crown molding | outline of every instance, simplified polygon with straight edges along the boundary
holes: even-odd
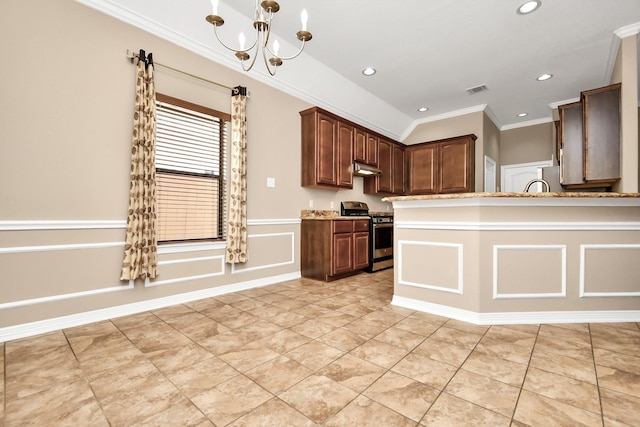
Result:
[[[553,121],[551,117],[545,117],[547,118],[542,118],[528,121],[506,125],[500,128],[501,131],[511,130],[514,129],[532,126],[548,123],[552,122]]]
[[[572,103],[580,101],[580,100],[579,96],[578,98],[572,98],[560,101],[557,101],[549,104],[549,108],[554,109],[556,109],[561,105]]]
[[[415,130],[417,126],[437,121],[461,116],[478,112],[483,112],[488,108],[487,104],[481,104],[475,106],[444,113],[415,120],[405,130],[402,134],[399,140],[403,141]]]
[[[640,22],[636,22],[638,23],[631,24],[620,28],[614,31],[614,33],[617,37],[621,39],[624,38],[631,36],[638,35],[640,32]]]
[[[640,32],[640,21],[620,28],[614,31],[611,40],[609,52],[605,69],[605,73],[603,77],[603,84],[606,85],[610,84],[612,75],[621,41],[623,39],[632,36],[638,35]]]

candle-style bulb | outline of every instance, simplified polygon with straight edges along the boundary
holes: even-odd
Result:
[[[211,0],[212,10],[212,15],[218,15],[218,6],[219,0]]]
[[[307,31],[308,15],[306,9],[303,9],[301,13],[301,19],[302,27],[302,31]]]
[[[242,32],[239,34],[239,38],[240,50],[243,51],[245,50],[245,44],[246,38],[245,40],[245,36]]]
[[[273,52],[276,57],[278,57],[279,49],[279,44],[278,40],[275,40],[273,43]]]

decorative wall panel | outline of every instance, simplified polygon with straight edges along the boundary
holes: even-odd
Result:
[[[398,284],[452,293],[463,294],[463,244],[400,240],[398,244],[399,255],[395,258],[399,260],[398,269]],[[419,269],[413,268],[409,269],[402,266],[414,266],[421,265]]]

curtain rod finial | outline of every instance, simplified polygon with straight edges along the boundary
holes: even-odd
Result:
[[[238,95],[247,96],[247,88],[243,86],[237,86],[232,89],[232,94],[233,96]]]

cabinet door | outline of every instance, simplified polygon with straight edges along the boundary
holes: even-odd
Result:
[[[354,161],[358,162],[367,163],[367,133],[363,130],[359,128],[355,128],[354,135],[354,148],[353,153],[354,157]]]
[[[438,188],[437,182],[438,176],[437,169],[438,153],[438,144],[426,144],[407,148],[406,152],[407,156],[408,182],[408,188],[407,190],[410,195],[435,194]]]
[[[341,187],[352,188],[353,184],[352,164],[353,162],[353,150],[354,130],[353,126],[343,123],[339,123],[338,128],[338,139],[337,172],[337,185]]]
[[[368,134],[367,133],[366,156],[366,163],[371,165],[378,166],[378,137],[374,135]]]
[[[378,146],[378,167],[382,170],[382,174],[375,177],[377,184],[376,192],[393,193],[393,144],[384,140],[380,140]]]
[[[332,275],[335,275],[352,271],[353,269],[353,233],[341,233],[337,234],[333,234],[333,244]]]
[[[353,234],[354,250],[354,261],[353,268],[356,270],[367,268],[369,265],[369,249],[370,243],[369,236],[369,232],[356,232]]]
[[[333,185],[337,185],[337,160],[338,156],[337,149],[337,121],[332,117],[319,113],[318,116],[318,133],[316,143],[316,150],[317,154],[316,169],[317,183],[322,184]]]
[[[405,150],[400,146],[394,144],[393,149],[393,188],[392,192],[395,194],[404,194],[405,190]]]
[[[620,83],[602,88],[582,92],[583,110],[584,150],[584,176],[586,181],[614,181],[620,178]]]
[[[583,131],[582,102],[577,102],[558,106],[560,123],[559,129],[560,133],[561,155],[561,184],[566,185],[582,184],[584,182],[583,157]]]
[[[470,138],[464,137],[465,138],[454,139],[441,142],[439,149],[440,166],[439,183],[439,193],[448,193],[473,192],[472,183],[474,182],[472,161],[474,161],[473,150],[473,145],[474,141]]]

